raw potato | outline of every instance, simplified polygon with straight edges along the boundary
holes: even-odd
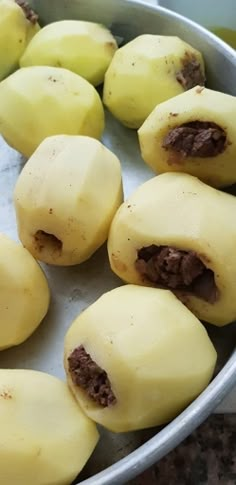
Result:
[[[94,424],[83,414],[70,392],[66,384],[51,376],[40,372],[28,370],[6,370],[0,369],[0,424],[1,428],[0,445],[1,450],[0,457],[1,483],[9,485],[70,485],[84,466],[96,446],[98,439],[98,433]]]
[[[236,182],[236,126],[235,122],[236,116],[236,97],[200,87],[196,87],[191,90],[167,101],[158,106],[150,115],[139,130],[140,145],[143,159],[156,173],[175,171],[189,173],[196,176],[212,186],[219,187],[230,185]]]
[[[35,66],[21,69],[0,83],[0,131],[2,135],[9,144],[28,158],[30,157],[42,141],[49,136],[60,134],[77,135],[85,135],[100,139],[104,128],[104,112],[101,100],[95,88],[84,79],[66,69],[44,66]]]
[[[27,16],[23,9],[13,0],[0,0],[0,81],[17,69],[19,61],[29,41],[40,28],[37,22],[37,16],[33,14],[31,9],[31,20],[28,20]]]
[[[0,233],[0,350],[2,350],[19,344],[26,340],[36,329],[46,314],[48,309],[50,296],[47,281],[41,268],[28,251],[21,246],[4,235]]]
[[[95,421],[115,432],[123,432],[145,428],[163,424],[172,419],[203,391],[212,377],[216,361],[216,352],[203,326],[197,319],[170,291],[131,285],[126,285],[105,294],[76,319],[67,333],[65,341],[65,366],[69,385],[85,413]],[[96,374],[94,368],[89,361],[85,367],[82,348],[100,368],[100,374]],[[90,397],[84,389],[78,386],[79,379],[87,385],[95,398]]]
[[[116,118],[129,128],[139,128],[155,107],[162,102],[183,92],[199,84],[204,84],[205,79],[204,72],[204,63],[201,53],[177,37],[173,37],[153,35],[141,35],[127,44],[116,52],[105,76],[104,93],[104,103]]]
[[[101,84],[104,80],[104,76],[107,69],[117,48],[117,43],[110,31],[103,26],[92,22],[79,21],[75,20],[64,20],[52,23],[43,28],[34,38],[28,46],[20,61],[21,67],[37,65],[45,65],[66,68],[78,74],[86,79],[95,86]]]
[[[221,192],[206,185],[198,179],[187,174],[169,173],[153,178],[138,188],[132,196],[120,208],[112,222],[108,243],[109,258],[112,269],[120,278],[129,283],[149,285],[158,285],[166,286],[168,280],[170,286],[195,315],[200,319],[219,326],[225,325],[236,319],[236,201],[235,197]],[[162,252],[163,260],[155,266],[156,247],[161,248],[171,247],[181,251],[189,251],[193,252],[190,259],[183,254],[186,265],[182,272],[182,264],[173,252],[165,256]],[[184,286],[176,285],[176,278],[184,274]],[[158,267],[163,279],[156,279]],[[197,271],[199,278],[190,279],[192,274],[196,276]],[[173,260],[176,260],[177,270],[173,266]],[[149,262],[149,269],[145,263],[145,257]],[[147,250],[154,258],[147,257]],[[193,257],[195,253],[198,258],[198,263]],[[150,248],[143,251],[139,253],[142,248]]]
[[[117,157],[97,140],[88,137],[68,136],[61,135],[46,139],[39,147],[23,169],[17,182],[14,196],[19,235],[23,244],[36,258],[49,264],[62,265],[72,265],[80,263],[87,259],[106,241],[113,216],[123,200],[123,195],[120,163]]]

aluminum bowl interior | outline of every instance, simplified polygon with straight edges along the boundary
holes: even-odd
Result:
[[[236,326],[233,324],[221,329],[210,326],[206,327],[217,349],[219,356],[215,378],[202,395],[171,423],[161,429],[153,429],[140,432],[117,435],[101,430],[101,441],[92,457],[77,481],[79,483],[99,485],[113,485],[126,482],[166,454],[179,443],[207,417],[226,395],[236,382],[236,352],[234,348],[236,332]],[[142,33],[177,35],[201,51],[204,56],[207,68],[208,87],[236,95],[236,53],[213,35],[196,24],[178,15],[161,8],[149,6],[141,2],[118,0],[36,0],[31,2],[39,14],[43,24],[62,19],[79,19],[99,22],[108,26],[121,42],[125,42]],[[124,161],[125,187],[131,189],[145,179],[150,178],[151,173],[146,170],[139,154],[136,134],[120,126],[111,116],[107,114],[108,126],[104,140],[106,144],[117,152],[118,156],[128,159]],[[28,344],[23,345],[22,349],[4,352],[0,359],[0,367],[8,367],[33,366],[50,372],[51,367],[40,363],[46,360],[48,355],[44,347],[37,361],[30,357],[33,349],[41,345],[36,342],[39,337],[39,332],[31,341],[31,351],[27,354]],[[104,248],[90,262],[85,264],[80,274],[82,285],[89,270],[95,278],[98,272],[94,268],[94,264],[102,264],[106,269],[104,274],[108,275],[109,270],[106,259],[106,252]],[[76,278],[68,270],[52,269],[49,278],[60,279],[65,287],[65,278]],[[108,289],[121,283],[117,279],[107,276],[108,284],[100,288]],[[11,159],[17,155],[0,146],[0,150],[10,154]],[[64,330],[60,331],[54,328],[53,332],[60,332],[58,337],[63,341]],[[58,290],[59,283],[53,285],[59,293],[58,302],[63,293]],[[121,150],[120,145],[128,146],[128,153]],[[19,163],[10,184],[19,172]],[[135,181],[131,187],[128,182],[134,177]],[[49,338],[50,344],[53,348],[54,340]],[[74,316],[80,309],[75,306]],[[56,348],[61,351],[62,343]],[[52,371],[60,376],[60,371]],[[59,319],[58,311],[54,317]],[[96,294],[92,296],[91,300],[95,299]],[[27,357],[23,358],[23,351]],[[57,352],[56,359],[60,359]],[[113,134],[115,130],[116,140]],[[52,347],[49,351],[54,352]]]

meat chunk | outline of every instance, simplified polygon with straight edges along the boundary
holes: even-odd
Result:
[[[164,139],[162,144],[163,148],[171,150],[180,153],[185,157],[215,157],[224,151],[226,147],[226,132],[219,126],[212,122],[193,121],[176,127],[170,130]]]
[[[69,370],[73,383],[83,389],[91,399],[101,406],[106,407],[116,404],[116,398],[112,390],[110,382],[106,372],[97,365],[92,359],[90,355],[86,352],[85,348],[81,345],[72,352],[68,359]]]
[[[186,55],[184,59],[183,60],[183,66],[182,70],[177,73],[176,77],[177,81],[181,84],[184,89],[188,90],[198,85],[200,86],[204,86],[205,82],[205,77],[199,61],[193,56]]]
[[[190,292],[213,304],[218,298],[218,291],[214,279],[214,274],[211,270],[207,269],[195,252],[191,251],[183,251],[172,247],[152,245],[148,247],[144,247],[138,251],[138,257],[136,263],[137,270],[150,281],[158,285],[175,290],[185,290]]]

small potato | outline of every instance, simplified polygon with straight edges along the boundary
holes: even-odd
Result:
[[[0,425],[1,429],[0,442],[0,473],[2,485],[70,485],[84,466],[96,446],[98,439],[98,433],[95,426],[83,413],[75,401],[66,384],[51,376],[40,372],[28,370],[6,370],[0,369]]]
[[[157,106],[138,131],[141,150],[144,161],[157,173],[172,172],[184,172],[196,176],[210,185],[220,187],[231,185],[236,182],[236,123],[236,97],[198,86]]]
[[[31,156],[41,142],[49,136],[60,134],[76,135],[80,134],[98,138],[102,135],[104,127],[104,112],[101,100],[95,88],[84,79],[66,69],[44,66],[33,66],[35,67],[22,68],[0,83],[0,132],[10,146],[17,150],[27,157]]]
[[[78,74],[96,86],[103,82],[105,73],[117,48],[117,43],[110,31],[103,26],[97,23],[74,20],[65,20],[52,23],[44,27],[34,38],[28,46],[20,60],[20,66],[24,67],[38,65],[45,65],[66,68]]]
[[[117,50],[105,75],[104,92],[104,103],[114,116],[129,128],[139,128],[156,106],[164,101],[177,95],[199,84],[203,85],[205,81],[204,62],[201,53],[177,37],[169,36],[149,35],[145,34],[136,38],[124,46]]]
[[[2,350],[19,344],[25,341],[36,329],[46,314],[48,309],[50,296],[47,281],[41,268],[28,251],[21,246],[4,235],[0,233],[0,350]]]
[[[216,361],[216,352],[202,324],[170,291],[131,285],[126,285],[105,294],[78,316],[67,333],[65,341],[65,366],[69,385],[85,413],[95,421],[115,432],[125,432],[160,425],[172,419],[203,391],[211,379]]]
[[[26,1],[20,0],[16,1],[12,0],[0,0],[0,81],[9,75],[18,67],[19,61],[30,39],[32,39],[36,32],[40,30],[38,23],[37,24],[38,17],[28,5]]]
[[[218,326],[229,324],[236,319],[236,198],[211,187],[191,175],[171,172],[157,176],[140,186],[120,208],[113,219],[108,240],[108,249],[111,268],[121,278],[128,283],[161,287],[171,289],[188,307],[198,318]]]
[[[38,148],[23,169],[16,184],[14,197],[19,236],[24,246],[38,259],[47,263],[57,265],[72,265],[81,263],[87,259],[106,241],[113,216],[123,200],[123,194],[120,162],[114,154],[98,141],[89,137],[60,135],[46,139]]]

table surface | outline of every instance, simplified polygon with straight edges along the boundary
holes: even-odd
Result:
[[[205,423],[172,452],[164,458],[157,464],[134,480],[130,481],[129,485],[236,485],[236,414],[211,416]]]

